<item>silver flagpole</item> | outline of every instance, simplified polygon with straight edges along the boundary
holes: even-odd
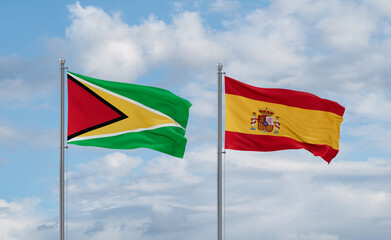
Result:
[[[64,91],[64,81],[65,59],[61,58],[59,60],[60,65],[61,91],[61,102],[60,131],[60,181],[59,185],[60,191],[60,240],[64,240],[65,233],[64,228],[64,147],[65,149],[64,142]]]
[[[218,198],[217,204],[218,208],[217,210],[218,220],[218,240],[222,240],[222,70],[223,66],[220,62],[217,65],[218,88],[218,149],[217,153],[218,165],[217,180],[218,190],[218,194],[217,198]]]

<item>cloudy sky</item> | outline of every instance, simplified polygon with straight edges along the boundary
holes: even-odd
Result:
[[[0,0],[0,240],[30,239],[51,240],[59,237],[58,201],[60,92],[58,59],[63,56],[70,71],[103,79],[163,87],[192,102],[187,133],[188,143],[184,160],[145,149],[120,151],[70,145],[66,153],[68,176],[68,239],[133,239],[138,240],[217,239],[216,187],[217,95],[216,63],[221,62],[227,75],[246,83],[262,87],[285,88],[309,92],[339,102],[346,110],[341,128],[340,152],[330,164],[304,150],[291,150],[267,153],[228,151],[225,157],[225,239],[310,240],[391,240],[391,2],[387,0],[279,0],[273,1],[201,0],[168,1],[120,0],[40,1]]]

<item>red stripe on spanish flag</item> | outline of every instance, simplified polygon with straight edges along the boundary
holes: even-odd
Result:
[[[260,88],[248,85],[228,77],[225,77],[226,122],[225,141],[225,148],[228,149],[248,151],[274,151],[288,149],[305,149],[329,162],[336,156],[339,150],[339,133],[345,109],[337,103],[329,100],[320,98],[312,94],[303,92],[283,89],[274,89]]]
[[[325,99],[320,98],[317,96],[310,93],[303,92],[285,89],[262,88],[256,87],[249,85],[228,77],[225,77],[225,93],[235,95],[241,96],[252,99],[266,102],[277,103],[293,107],[316,110],[332,112],[342,117],[344,113],[345,108],[340,105],[336,102]]]

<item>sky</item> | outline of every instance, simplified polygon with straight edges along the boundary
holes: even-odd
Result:
[[[35,239],[50,240],[59,238],[59,166],[60,88],[59,58],[64,58],[70,71],[102,79],[140,84],[164,88],[192,102],[186,135],[188,142],[184,159],[177,158],[147,149],[126,150],[122,151],[72,145],[66,150],[67,186],[67,236],[71,239],[133,239],[138,240],[217,239],[217,63],[222,63],[227,76],[255,86],[306,91],[337,102],[346,108],[341,130],[340,151],[330,164],[304,150],[289,150],[263,153],[226,150],[224,157],[225,186],[224,199],[224,239],[311,240],[391,240],[391,86],[391,2],[387,0],[277,0],[273,1],[203,0],[165,1],[145,0],[110,0],[50,1],[0,0],[0,175],[0,240]]]

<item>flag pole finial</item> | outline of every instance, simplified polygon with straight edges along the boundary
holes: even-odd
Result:
[[[218,63],[217,65],[217,69],[220,73],[222,71],[223,65],[224,64]]]
[[[64,58],[60,58],[59,61],[60,65],[63,66],[65,65],[65,59]]]

